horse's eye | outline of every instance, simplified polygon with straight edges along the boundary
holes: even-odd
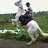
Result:
[[[17,3],[19,3],[18,1]]]

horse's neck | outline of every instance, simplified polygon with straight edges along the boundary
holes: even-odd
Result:
[[[18,13],[21,14],[21,10],[22,9],[18,8]]]
[[[22,3],[21,4],[18,9],[18,13],[22,15],[23,12],[24,14]]]
[[[24,12],[23,8],[21,9],[22,8],[18,8],[18,13],[21,15],[23,15],[27,12]]]

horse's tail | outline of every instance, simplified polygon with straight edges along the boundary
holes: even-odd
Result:
[[[43,32],[39,26],[39,28],[40,34],[44,37],[48,37],[48,33],[43,33]]]

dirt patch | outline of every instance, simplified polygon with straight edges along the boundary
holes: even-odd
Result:
[[[32,45],[26,46],[26,43],[29,41],[20,41],[7,39],[2,39],[1,37],[0,42],[0,48],[48,48],[48,42],[37,42],[30,44]]]

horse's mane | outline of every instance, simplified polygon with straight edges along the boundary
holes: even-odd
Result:
[[[21,7],[22,5],[21,10],[21,16],[24,12],[23,5],[22,4],[22,0],[21,3]]]

